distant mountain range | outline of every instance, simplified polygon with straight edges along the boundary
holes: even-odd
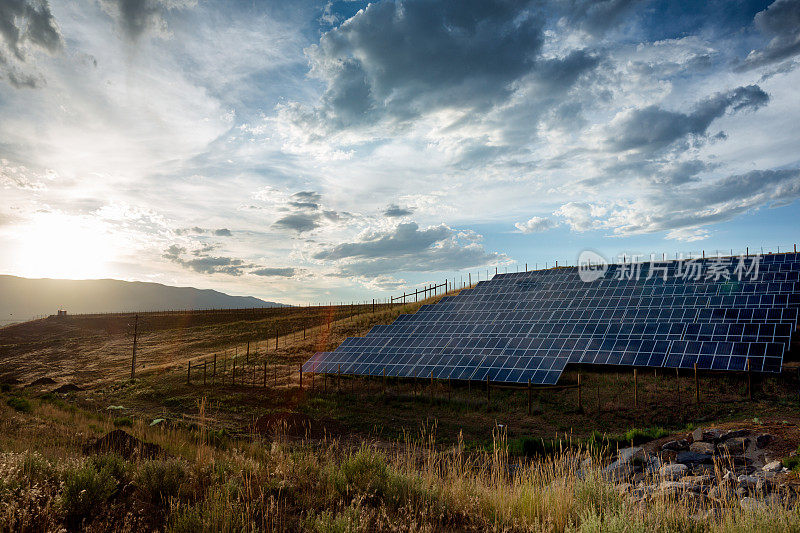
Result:
[[[64,309],[70,314],[139,311],[181,310],[186,309],[223,309],[280,307],[284,305],[252,297],[232,296],[213,290],[203,290],[190,287],[176,287],[146,282],[130,282],[110,279],[86,280],[33,279],[0,274],[0,326],[41,316],[56,314],[57,310]]]

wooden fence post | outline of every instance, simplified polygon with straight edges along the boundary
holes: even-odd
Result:
[[[191,384],[190,380],[191,370],[191,360],[188,361],[187,376],[187,384]]]
[[[206,377],[207,375],[207,362],[205,359],[203,362],[203,385],[205,386],[207,383]]]
[[[697,363],[695,363],[694,366],[695,387],[696,397],[696,402],[699,406],[700,402],[700,398],[699,381],[697,369]]]
[[[277,352],[278,348],[278,343],[279,335],[278,330],[276,327],[275,340],[275,349]]]
[[[434,386],[433,376],[433,372],[431,369],[430,376],[430,402],[433,403],[433,394],[434,394],[433,390]]]
[[[529,377],[527,387],[527,411],[528,415],[531,415],[532,409],[532,395],[531,380]]]
[[[300,365],[299,372],[299,384],[301,391],[303,387],[302,378],[303,380],[303,374],[302,365]]]
[[[383,372],[383,390],[384,396],[386,393],[386,369],[384,365],[382,372]]]
[[[232,385],[235,386],[236,384],[236,358],[235,355],[233,359],[232,376]]]
[[[637,369],[634,368],[633,372],[634,382],[634,407],[638,409],[638,386]]]
[[[216,377],[217,357],[217,354],[214,354],[213,359],[213,370],[212,375],[215,379]]]
[[[577,377],[578,389],[578,412],[581,413],[583,412],[582,401],[582,384],[581,375],[579,372]]]
[[[249,363],[250,347],[250,342],[248,339],[246,349],[246,363],[250,364]]]

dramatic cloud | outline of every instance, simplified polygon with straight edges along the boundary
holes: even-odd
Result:
[[[615,150],[655,150],[663,148],[679,140],[692,136],[697,137],[704,136],[712,122],[729,111],[755,110],[767,104],[769,97],[758,85],[750,85],[715,95],[696,104],[693,112],[685,113],[666,110],[654,105],[622,113],[611,122],[609,135],[606,141],[609,147]]]
[[[148,31],[160,36],[167,35],[167,24],[163,17],[166,11],[188,7],[195,5],[197,0],[99,0],[104,10],[116,20],[126,37],[132,40],[136,40]]]
[[[340,220],[341,216],[336,211],[324,209],[321,203],[322,197],[319,193],[311,191],[302,191],[293,194],[285,201],[281,198],[272,200],[277,209],[292,211],[287,215],[283,216],[273,223],[273,227],[283,230],[288,230],[299,234],[311,231],[321,226],[325,223],[334,223]]]
[[[738,66],[738,70],[747,70],[783,60],[800,53],[800,0],[777,0],[763,11],[757,13],[754,19],[755,25],[762,34],[770,39],[766,47],[760,50],[754,50],[749,53],[742,64]]]
[[[230,237],[233,235],[231,231],[229,229],[225,228],[220,228],[222,229],[217,229],[213,231],[214,236]]]
[[[443,270],[455,270],[482,265],[504,259],[500,256],[486,253],[481,245],[474,241],[475,235],[462,235],[445,225],[435,226],[420,230],[418,224],[411,222],[398,224],[392,231],[367,234],[358,242],[340,244],[315,254],[313,259],[338,262],[341,275],[347,276],[351,275],[373,277],[383,273],[408,271],[423,272],[433,272]]]
[[[47,2],[32,2],[28,0],[4,0],[0,5],[0,34],[6,47],[21,61],[25,61],[24,45],[28,43],[38,46],[50,52],[57,52],[63,45],[61,36]]]
[[[208,255],[204,252],[210,251],[213,247],[202,248],[192,252],[193,258],[184,259],[183,255],[187,252],[187,248],[177,245],[171,245],[162,256],[172,262],[202,274],[214,274],[218,273],[227,274],[233,276],[241,276],[247,268],[252,267],[240,259],[225,257],[217,257]]]
[[[603,34],[618,23],[623,16],[629,13],[640,0],[567,0],[569,20],[588,32],[594,34]]]
[[[441,108],[456,106],[482,111],[508,96],[513,89],[511,84],[531,69],[543,43],[542,20],[530,10],[531,2],[495,0],[441,1],[421,0],[414,2],[382,2],[370,4],[345,23],[325,34],[317,45],[310,47],[307,52],[312,67],[310,73],[328,85],[320,107],[309,111],[295,105],[287,108],[297,120],[311,126],[310,121],[316,120],[336,129],[368,124],[383,120],[406,121]]]
[[[522,233],[526,234],[543,232],[555,227],[554,221],[549,218],[535,216],[525,222],[519,222],[515,223],[515,227]]]
[[[47,1],[37,2],[26,0],[3,0],[0,4],[0,78],[5,78],[14,88],[37,88],[44,79],[38,74],[32,73],[26,65],[31,47],[38,48],[50,53],[59,52],[63,46],[63,41]]]

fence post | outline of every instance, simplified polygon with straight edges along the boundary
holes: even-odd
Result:
[[[275,338],[275,349],[277,352],[278,348],[278,341],[279,335],[278,330],[276,327]],[[330,329],[330,324],[329,327]]]
[[[530,417],[532,410],[532,395],[531,380],[529,377],[527,387],[527,412]]]
[[[341,379],[341,364],[338,364],[337,369],[337,392],[341,392],[341,385],[340,387]]]
[[[694,363],[694,368],[695,386],[696,398],[696,402],[699,406],[700,400],[699,381],[697,369],[697,363]]]
[[[135,315],[134,332],[133,347],[132,351],[131,374],[131,380],[135,380],[135,374],[136,356],[138,336],[138,315],[139,314]]]
[[[187,376],[187,384],[191,384],[190,380],[191,368],[191,360],[188,361]]]
[[[430,402],[433,403],[433,391],[434,385],[433,376],[433,372],[431,369],[430,376]]]
[[[384,365],[382,372],[383,372],[383,390],[384,396],[386,393],[386,369]]]
[[[248,339],[247,343],[246,352],[246,363],[250,364],[249,363],[250,346],[250,342]]]
[[[638,409],[638,384],[637,369],[634,368],[633,372],[634,382],[634,407]]]
[[[486,379],[486,388],[487,404],[487,408],[490,404],[490,381],[488,373],[487,372]]]
[[[578,387],[578,411],[579,413],[583,413],[582,401],[582,382],[581,375],[579,372],[577,377]]]
[[[303,380],[303,374],[302,365],[300,365],[299,372],[299,379],[300,387],[301,391],[303,387],[302,378]]]
[[[236,384],[236,357],[235,355],[233,359],[232,378],[232,385],[235,386]]]
[[[207,362],[205,359],[203,362],[203,385],[205,386],[207,383],[206,377],[207,375]]]
[[[267,361],[264,361],[263,366],[263,386],[266,390],[267,386]]]
[[[213,370],[212,375],[215,379],[216,375],[217,358],[217,354],[214,354],[213,359]]]
[[[750,365],[750,358],[748,357],[746,362],[747,378],[747,391],[748,398],[751,402],[753,398],[752,391],[752,375]]]

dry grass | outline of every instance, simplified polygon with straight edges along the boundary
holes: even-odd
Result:
[[[586,452],[564,452],[542,460],[510,464],[505,433],[496,429],[490,450],[467,453],[462,442],[444,449],[436,443],[434,426],[393,446],[370,442],[355,446],[333,441],[310,443],[271,442],[254,439],[235,441],[222,447],[212,444],[201,420],[198,431],[147,426],[137,420],[130,431],[137,437],[161,446],[172,455],[171,460],[127,461],[111,457],[84,457],[80,450],[87,440],[113,428],[113,418],[34,400],[31,413],[20,413],[3,404],[0,413],[0,531],[55,530],[65,526],[93,531],[165,528],[171,531],[255,531],[278,530],[355,531],[381,530],[405,531],[800,531],[800,514],[777,501],[758,509],[742,510],[734,499],[717,504],[712,512],[699,515],[692,498],[676,497],[657,498],[645,504],[635,503],[603,479],[598,456],[586,467]],[[90,502],[80,496],[86,492],[97,496]]]

